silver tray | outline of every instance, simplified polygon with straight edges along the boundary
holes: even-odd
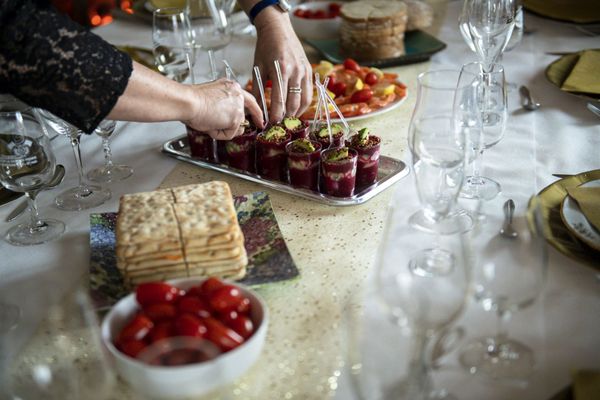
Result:
[[[404,177],[409,174],[409,168],[403,161],[393,158],[381,155],[379,165],[378,179],[374,184],[360,190],[351,197],[337,197],[305,189],[297,188],[286,183],[264,179],[259,175],[235,169],[223,164],[216,164],[191,157],[189,148],[187,134],[168,141],[162,146],[162,152],[179,160],[201,167],[220,172],[263,185],[269,188],[333,206],[347,206],[361,204],[372,198]]]

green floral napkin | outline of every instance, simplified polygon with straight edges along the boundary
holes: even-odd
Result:
[[[583,93],[600,94],[600,50],[586,50],[580,54],[574,66],[567,77],[562,84],[561,89],[566,91]]]

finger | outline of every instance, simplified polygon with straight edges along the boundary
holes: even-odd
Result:
[[[272,82],[271,105],[269,112],[269,118],[271,123],[276,123],[280,122],[283,118],[285,113],[285,101],[287,93],[287,77],[285,72],[286,68],[281,64],[283,78],[281,88],[278,81],[276,72],[274,68],[270,69],[269,78]],[[283,102],[281,101],[283,96]]]
[[[245,108],[248,112],[250,114],[251,118],[254,123],[258,128],[263,129],[265,124],[261,107],[259,106],[254,97],[245,91],[243,92],[244,100],[244,104]]]
[[[311,105],[313,96],[312,70],[310,70],[305,76],[302,81],[302,90],[300,104],[297,114],[298,116],[305,112],[307,108]]]
[[[297,115],[301,104],[303,88],[302,80],[302,76],[298,74],[293,74],[288,82],[288,90],[286,104],[286,116],[293,116]]]
[[[240,128],[240,127],[232,129],[226,129],[212,130],[205,132],[212,138],[218,140],[230,140],[237,135]]]

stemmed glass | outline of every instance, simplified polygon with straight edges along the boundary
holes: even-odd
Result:
[[[104,154],[105,156],[105,166],[90,170],[87,175],[89,180],[97,182],[112,182],[126,179],[133,174],[133,170],[130,166],[124,165],[115,165],[112,160],[112,154],[109,142],[109,139],[115,131],[116,126],[116,122],[112,120],[102,120],[94,132],[102,138]]]
[[[442,389],[435,390],[432,386],[430,372],[430,362],[427,354],[428,342],[437,333],[454,321],[461,312],[465,303],[470,279],[468,260],[468,245],[465,234],[461,233],[441,236],[418,230],[406,225],[397,215],[402,212],[400,206],[392,207],[383,241],[379,251],[376,263],[376,282],[377,294],[389,309],[390,315],[396,316],[401,315],[405,318],[414,338],[414,354],[409,369],[408,384],[402,382],[388,388],[386,398],[397,398],[403,396],[408,399],[449,399],[453,397]],[[435,265],[435,273],[429,273],[424,264]]]
[[[465,211],[454,211],[456,200],[464,179],[464,167],[467,145],[464,127],[470,122],[461,120],[467,115],[459,110],[461,102],[474,97],[473,87],[467,83],[457,86],[459,71],[441,70],[420,74],[418,78],[417,104],[410,123],[408,137],[419,198],[423,207],[409,218],[409,223],[413,226],[426,231],[448,234],[468,230],[472,225],[472,218]],[[455,114],[455,93],[457,97],[457,111]]]
[[[533,372],[535,364],[534,353],[528,346],[508,336],[506,324],[513,313],[531,305],[540,294],[544,285],[547,266],[547,250],[542,231],[542,219],[537,197],[532,199],[531,212],[526,216],[522,206],[513,222],[518,235],[514,238],[507,238],[499,234],[499,228],[502,224],[502,217],[489,217],[487,223],[480,225],[480,229],[473,239],[473,290],[475,300],[480,303],[485,310],[497,312],[498,326],[496,335],[477,339],[466,345],[460,355],[460,362],[470,373],[482,373],[492,378],[511,380],[524,380]]]
[[[162,74],[178,82],[183,82],[190,76],[192,83],[196,83],[193,72],[194,51],[193,34],[188,16],[184,10],[177,8],[161,8],[153,11],[153,30],[152,34],[153,42],[153,52],[156,66]]]
[[[68,189],[57,196],[55,202],[58,208],[69,211],[78,211],[99,206],[108,200],[111,196],[110,190],[104,189],[99,186],[87,184],[84,179],[83,165],[80,148],[80,138],[83,132],[60,118],[45,110],[40,110],[40,113],[44,116],[47,123],[58,133],[65,136],[70,140],[78,168],[79,182],[78,186],[74,188]]]
[[[24,192],[27,198],[31,215],[30,222],[14,226],[6,232],[5,239],[13,245],[32,245],[44,243],[60,236],[66,230],[63,222],[52,219],[40,219],[36,202],[37,193],[51,180],[55,172],[55,158],[47,135],[42,122],[38,117],[35,110],[16,102],[3,102],[0,108],[0,181],[5,188],[17,192]]]
[[[215,52],[224,48],[231,42],[232,36],[232,28],[229,22],[228,14],[230,6],[230,2],[225,1],[205,0],[187,0],[188,9],[194,9],[199,1],[206,4],[211,18],[196,16],[191,16],[191,24],[194,41],[194,46],[196,50],[207,51],[209,60],[210,74],[210,80],[216,80],[218,77],[217,64],[215,58]],[[195,54],[198,56],[199,52]]]
[[[502,191],[499,183],[489,178],[480,175],[483,151],[498,143],[503,137],[507,122],[508,114],[507,95],[504,70],[500,64],[491,64],[486,72],[484,64],[478,62],[474,62],[462,66],[459,84],[474,84],[478,85],[477,98],[482,124],[480,129],[472,129],[469,142],[471,146],[471,153],[469,159],[472,163],[472,174],[468,176],[460,192],[461,197],[474,199],[489,200],[497,196]]]

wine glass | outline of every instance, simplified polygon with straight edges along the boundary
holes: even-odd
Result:
[[[518,0],[465,0],[461,14],[459,17],[459,27],[464,39],[469,47],[476,52],[486,71],[490,68],[491,64],[495,63],[505,49],[513,31],[514,27]]]
[[[112,120],[103,120],[96,128],[94,132],[102,138],[104,155],[105,155],[105,165],[101,167],[89,171],[87,176],[90,181],[101,182],[111,182],[125,180],[133,174],[133,168],[127,165],[115,165],[112,160],[112,154],[109,142],[109,138],[113,135],[116,127],[116,122]]]
[[[453,211],[464,177],[464,165],[467,145],[463,121],[455,121],[455,118],[463,118],[463,113],[454,111],[456,93],[460,102],[474,96],[473,88],[467,84],[457,87],[458,71],[448,70],[440,70],[420,74],[418,78],[417,104],[410,123],[408,138],[419,199],[423,207],[409,218],[409,224],[420,229],[441,234],[448,234],[468,230],[472,225],[472,218],[464,211]]]
[[[39,325],[38,331],[24,343],[20,337],[24,333],[15,330],[12,336],[4,339],[7,344],[12,343],[11,349],[15,354],[6,371],[5,383],[13,398],[28,399],[67,400],[102,400],[108,398],[115,382],[115,378],[100,340],[99,331],[99,324],[87,293],[82,288],[78,288],[61,299],[56,299],[54,295],[40,291],[35,294],[35,306],[27,305],[31,312],[27,316],[26,326]],[[38,310],[39,315],[35,315],[34,308]]]
[[[66,230],[63,222],[52,219],[40,219],[37,206],[35,201],[38,193],[54,176],[56,163],[49,140],[42,122],[38,117],[36,111],[17,102],[3,102],[0,108],[0,181],[5,188],[17,192],[24,192],[27,198],[31,215],[30,222],[16,225],[9,229],[5,236],[6,241],[14,245],[32,245],[44,243],[57,238]]]
[[[205,3],[211,18],[192,15],[190,20],[193,34],[195,51],[197,51],[196,56],[200,53],[198,50],[207,51],[209,60],[210,74],[210,80],[214,80],[218,79],[217,63],[215,59],[215,52],[224,48],[231,42],[232,36],[232,28],[228,16],[230,12],[230,2],[226,1],[206,0],[187,0],[188,9],[192,10],[198,7],[198,3]]]
[[[480,175],[483,151],[498,143],[503,137],[507,122],[508,115],[507,94],[504,71],[503,67],[498,64],[491,64],[486,71],[484,64],[478,62],[474,62],[462,66],[460,82],[475,83],[478,87],[477,93],[479,109],[482,123],[481,130],[472,128],[469,142],[471,146],[469,159],[472,163],[472,173],[466,179],[460,193],[461,197],[473,199],[490,200],[497,196],[502,191],[499,183],[489,178]]]
[[[453,398],[444,389],[433,390],[430,373],[430,361],[427,356],[428,343],[432,337],[453,322],[462,311],[466,300],[470,277],[467,236],[463,233],[437,235],[416,229],[403,223],[401,206],[392,207],[383,240],[377,256],[375,278],[378,296],[389,309],[389,314],[395,316],[402,315],[406,320],[413,336],[415,352],[410,364],[408,377],[409,385],[403,382],[389,388],[386,399],[398,397],[402,394],[408,399],[446,399]]]
[[[193,72],[193,63],[194,59],[193,50],[193,34],[188,16],[184,10],[177,8],[158,8],[153,13],[153,30],[152,34],[153,42],[153,53],[156,65],[159,71],[164,75],[178,82],[183,82],[190,76],[192,83],[196,83]]]
[[[46,121],[57,133],[66,136],[70,141],[75,157],[78,170],[79,180],[78,186],[74,188],[68,189],[57,196],[55,200],[55,203],[59,209],[70,211],[78,211],[99,206],[111,198],[111,193],[109,189],[104,189],[99,186],[87,184],[84,180],[83,165],[80,148],[80,138],[83,132],[75,127],[46,110],[40,110]]]
[[[543,289],[547,266],[547,250],[542,231],[542,219],[537,197],[532,199],[531,212],[526,216],[525,206],[518,207],[513,222],[518,235],[516,238],[507,238],[499,233],[498,227],[502,225],[502,216],[488,217],[487,223],[481,225],[477,233],[473,238],[473,292],[475,300],[487,311],[496,312],[498,320],[498,329],[496,335],[477,339],[467,344],[462,350],[460,356],[460,362],[470,373],[481,373],[492,378],[520,381],[527,378],[533,371],[535,364],[534,353],[528,346],[508,336],[506,326],[511,314],[533,304]]]

